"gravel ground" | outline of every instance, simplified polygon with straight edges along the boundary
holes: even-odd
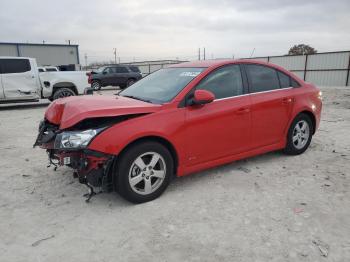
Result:
[[[55,173],[52,168],[46,168],[47,158],[43,150],[32,147],[37,131],[38,124],[46,108],[33,108],[0,110],[0,261],[158,261],[350,261],[350,195],[349,190],[350,172],[350,87],[344,88],[323,88],[325,100],[321,125],[309,149],[303,155],[291,157],[275,152],[237,162],[186,177],[176,179],[158,200],[139,205],[130,204],[116,194],[101,194],[93,198],[91,203],[87,204],[82,196],[87,189],[72,177],[72,170],[60,167]]]

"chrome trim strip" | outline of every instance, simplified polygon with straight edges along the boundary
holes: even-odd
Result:
[[[213,102],[224,100],[230,99],[233,98],[241,97],[245,96],[258,94],[265,93],[273,92],[283,90],[293,89],[293,87],[286,87],[288,88],[283,88],[271,90],[258,92],[250,93],[234,96],[228,97],[217,99],[216,98]]]

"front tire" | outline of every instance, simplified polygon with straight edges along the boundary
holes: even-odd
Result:
[[[174,166],[172,157],[168,149],[160,143],[151,141],[147,141],[133,145],[122,154],[117,166],[116,179],[117,183],[116,187],[121,196],[127,200],[134,203],[142,203],[147,202],[159,197],[165,190],[169,184],[173,174]]]
[[[289,129],[287,137],[287,144],[284,150],[285,153],[291,155],[297,155],[301,154],[306,151],[306,150],[309,146],[311,142],[313,133],[314,132],[312,122],[309,116],[303,113],[297,116],[293,121]]]
[[[94,80],[91,84],[91,87],[95,90],[93,91],[97,91],[101,89],[101,83],[100,82],[95,80],[95,82]]]

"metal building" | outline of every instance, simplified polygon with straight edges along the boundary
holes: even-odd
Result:
[[[79,59],[79,54],[78,45],[51,44],[20,43],[6,43],[0,42],[0,56],[8,56],[27,57],[36,58],[38,65],[41,66],[49,65],[56,66],[64,66],[75,65],[75,66],[80,64]]]
[[[310,55],[297,55],[275,56],[248,58],[249,59],[255,59],[279,65],[289,70],[297,75],[304,80],[321,86],[350,86],[350,51],[340,51],[336,52],[330,52],[318,53]]]

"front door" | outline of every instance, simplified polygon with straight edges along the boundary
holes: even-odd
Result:
[[[189,166],[235,154],[248,150],[250,146],[251,133],[250,96],[245,93],[242,81],[241,71],[239,65],[229,65],[220,68],[211,73],[200,82],[195,89],[203,89],[212,92],[215,96],[215,100],[211,103],[199,106],[197,105],[187,106],[185,116],[187,164]]]
[[[116,80],[115,72],[115,68],[113,67],[107,67],[104,71],[102,77],[101,76],[101,81],[104,86],[107,85],[115,85],[115,78]]]
[[[251,108],[252,124],[252,142],[254,148],[271,145],[281,141],[286,131],[293,105],[293,98],[290,85],[286,83],[285,78],[289,78],[288,76],[272,68],[261,65],[245,65],[245,69],[247,73],[252,104]]]
[[[32,69],[29,59],[0,59],[1,75],[1,79],[3,91],[4,95],[6,99],[28,99],[39,98],[38,90],[37,75],[34,68]]]

